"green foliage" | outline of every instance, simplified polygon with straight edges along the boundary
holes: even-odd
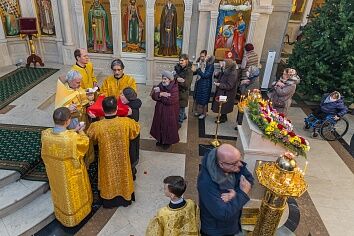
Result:
[[[354,102],[354,8],[354,4],[353,0],[327,0],[322,7],[315,10],[314,15],[310,16],[309,23],[304,27],[302,40],[296,43],[292,54],[289,59],[289,66],[295,68],[298,72],[302,80],[298,87],[298,91],[304,94],[305,98],[315,101],[318,101],[324,93],[330,92],[336,90],[343,94],[346,102],[350,103]]]

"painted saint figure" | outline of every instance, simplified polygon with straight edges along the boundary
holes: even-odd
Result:
[[[246,23],[244,22],[242,13],[240,13],[236,16],[238,16],[238,20],[236,22],[234,29],[233,41],[232,50],[231,50],[234,54],[235,55],[235,59],[242,60],[243,56],[244,47],[245,43],[245,39]]]
[[[90,8],[88,15],[88,45],[89,47],[93,47],[94,52],[106,52],[108,48],[112,47],[111,46],[110,38],[108,21],[108,17],[106,11],[103,6],[99,1],[100,0],[94,0],[93,3]]]
[[[139,44],[142,42],[144,22],[141,20],[140,13],[138,6],[136,4],[136,0],[130,0],[129,3],[131,3],[127,6],[127,10],[125,16],[125,22],[124,20],[125,26],[125,30],[126,42],[128,43],[135,44]]]
[[[173,4],[171,0],[167,0],[166,4],[165,5],[162,10],[160,21],[160,45],[159,49],[158,54],[165,56],[177,55],[177,47],[176,43],[177,33],[177,13],[175,5]]]
[[[7,36],[14,36],[19,34],[19,26],[18,19],[20,16],[17,1],[1,1],[0,7],[4,15],[5,21],[5,27]]]
[[[38,16],[39,14],[40,23],[40,27],[42,34],[50,35],[54,35],[55,33],[55,28],[54,19],[52,11],[52,6],[50,0],[37,0],[37,3],[39,11]]]

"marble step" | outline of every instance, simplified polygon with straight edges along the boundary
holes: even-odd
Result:
[[[47,191],[46,193],[39,196],[33,201],[9,215],[0,219],[0,236],[26,235],[32,235],[39,231],[55,219],[53,208],[50,191]]]
[[[20,173],[16,171],[0,169],[0,189],[6,186],[7,185],[12,183],[16,181],[20,178]]]
[[[22,180],[11,183],[0,189],[0,218],[8,215],[23,207],[28,204],[41,195],[47,191],[49,187],[47,182],[34,181]]]

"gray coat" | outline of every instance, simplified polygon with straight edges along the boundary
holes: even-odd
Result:
[[[287,115],[289,107],[291,106],[292,98],[296,90],[296,85],[300,82],[300,78],[296,76],[294,76],[286,81],[284,87],[273,86],[273,91],[268,95],[270,99],[272,102],[273,106],[279,113],[283,113]]]

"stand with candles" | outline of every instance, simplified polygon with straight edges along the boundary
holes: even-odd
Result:
[[[266,188],[266,192],[263,198],[258,219],[257,220],[253,233],[254,236],[270,236],[275,234],[277,228],[286,205],[288,197],[299,197],[307,190],[308,186],[304,178],[308,163],[307,161],[303,172],[298,167],[293,153],[286,152],[278,158],[276,162],[260,162],[256,169],[256,173],[259,183]]]
[[[211,141],[210,142],[211,145],[215,147],[219,147],[221,144],[221,143],[218,139],[218,129],[220,122],[220,117],[221,113],[222,105],[227,102],[227,96],[219,96],[214,99],[219,103],[218,117],[217,115],[216,127],[214,139]]]

